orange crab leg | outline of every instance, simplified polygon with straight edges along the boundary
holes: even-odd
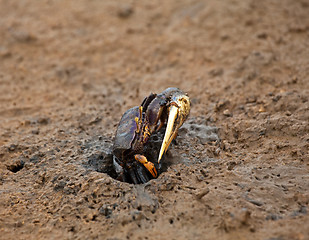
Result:
[[[146,167],[149,172],[151,173],[154,178],[158,177],[157,176],[157,172],[155,167],[153,163],[148,161],[146,157],[142,155],[138,154],[134,155],[135,159]]]

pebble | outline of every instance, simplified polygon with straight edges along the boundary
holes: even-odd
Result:
[[[232,116],[231,112],[227,109],[223,111],[223,115],[228,117]]]
[[[201,190],[195,195],[196,197],[196,199],[200,200],[201,199],[206,195],[208,194],[210,190],[208,189],[210,188],[206,188]]]

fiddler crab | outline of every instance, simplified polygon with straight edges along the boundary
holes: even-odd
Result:
[[[176,138],[178,130],[187,118],[190,111],[190,100],[188,96],[178,88],[168,88],[159,94],[151,94],[145,98],[140,106],[133,107],[125,112],[120,121],[115,136],[113,148],[113,164],[118,177],[116,178],[121,181],[137,184],[148,182],[150,179],[157,178],[160,167],[160,161],[163,155],[167,150],[172,140]],[[150,136],[164,126],[166,126],[165,133],[157,161],[148,161],[145,155],[147,155],[145,147]]]

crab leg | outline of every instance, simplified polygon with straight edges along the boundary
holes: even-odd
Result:
[[[155,167],[153,163],[148,161],[146,157],[142,155],[138,154],[137,154],[133,156],[135,157],[135,159],[139,162],[144,165],[146,169],[150,172],[153,177],[156,178],[157,176],[157,172]]]

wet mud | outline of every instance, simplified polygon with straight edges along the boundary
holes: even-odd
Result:
[[[309,240],[309,175],[309,2],[305,0],[297,1],[186,1],[12,1],[0,0],[0,239],[224,239]],[[178,87],[189,94],[192,102],[191,113],[163,160],[161,173],[157,179],[138,185],[117,181],[111,154],[115,131],[122,114],[128,109],[137,105],[152,92],[159,93],[168,87]],[[156,155],[162,132],[153,135],[148,150],[150,157]]]

